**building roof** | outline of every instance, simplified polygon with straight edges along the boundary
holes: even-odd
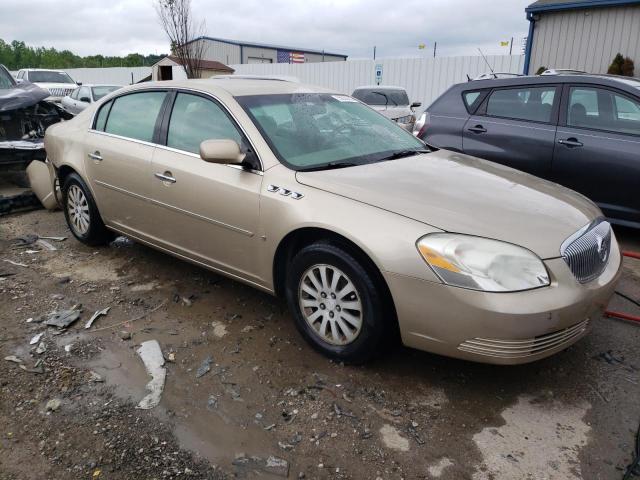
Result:
[[[205,36],[201,36],[192,41],[203,40],[209,40],[240,46],[275,49],[280,50],[284,50],[303,53],[310,53],[323,55],[337,56],[347,58],[347,55],[339,53],[334,53],[321,50],[302,48],[292,47],[279,45],[251,42],[246,42],[234,40],[213,37]]]
[[[640,5],[640,0],[538,0],[526,7],[526,12],[541,12],[567,10],[616,6],[633,5],[635,4]]]
[[[219,71],[227,73],[234,73],[234,69],[218,61],[206,60],[200,60],[200,65],[201,69],[206,70],[212,70]],[[170,55],[166,57],[173,61],[180,66],[181,62],[180,59],[174,55]]]

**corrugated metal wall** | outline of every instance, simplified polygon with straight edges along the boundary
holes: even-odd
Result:
[[[529,73],[535,73],[539,67],[544,66],[548,68],[568,68],[582,70],[592,73],[605,73],[618,52],[633,59],[637,66],[637,72],[640,67],[640,5],[615,7],[583,9],[552,13],[543,13],[536,22],[531,56]]]
[[[232,65],[237,74],[276,75],[284,75],[297,77],[304,83],[314,84],[349,94],[358,86],[375,84],[375,65],[380,63],[383,67],[382,85],[394,85],[406,88],[411,101],[420,101],[426,107],[450,86],[467,80],[467,73],[471,78],[490,70],[481,56],[461,56],[459,57],[412,58],[391,58],[376,60],[351,60],[339,62],[295,64],[254,64]],[[524,56],[520,55],[487,56],[488,62],[496,72],[521,73],[523,68]]]

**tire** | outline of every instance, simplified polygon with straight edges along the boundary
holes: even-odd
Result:
[[[381,351],[381,346],[393,320],[385,300],[386,296],[373,269],[359,261],[346,248],[326,242],[318,242],[305,247],[294,256],[287,272],[285,295],[299,332],[312,347],[332,359],[352,364],[363,364]]]
[[[107,229],[102,220],[94,199],[89,189],[86,184],[79,175],[75,173],[71,173],[65,178],[63,189],[63,209],[66,221],[73,235],[81,242],[93,246],[104,245],[110,242],[114,238],[114,234]]]

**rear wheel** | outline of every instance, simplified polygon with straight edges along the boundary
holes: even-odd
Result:
[[[107,229],[102,220],[99,213],[94,199],[85,183],[79,175],[72,173],[65,180],[63,190],[63,204],[66,221],[71,231],[76,238],[82,242],[93,246],[105,244],[112,240],[114,236],[112,232]]]
[[[294,316],[298,330],[313,347],[330,358],[351,363],[363,363],[379,352],[386,328],[390,320],[387,315],[388,310],[383,300],[384,296],[373,273],[368,266],[362,264],[347,249],[328,243],[321,242],[307,246],[295,255],[288,272],[286,293],[288,305]]]

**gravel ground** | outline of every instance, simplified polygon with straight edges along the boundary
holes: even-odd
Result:
[[[618,479],[631,459],[635,431],[640,420],[640,325],[603,318],[596,321],[591,335],[552,358],[524,366],[500,367],[468,363],[399,347],[362,368],[336,364],[315,353],[300,339],[282,302],[258,291],[137,244],[119,241],[106,248],[87,248],[70,236],[60,212],[37,211],[0,217],[0,480],[17,479],[311,478],[428,479]],[[136,348],[149,339],[158,341],[165,359],[166,381],[159,405],[149,411],[136,408],[150,379]],[[79,304],[80,318],[63,331],[38,322],[50,312]],[[619,290],[633,298],[640,299],[640,261],[627,261]],[[17,238],[31,234],[68,237],[65,241],[47,240],[55,252],[38,243],[16,248]],[[626,248],[640,250],[640,233],[625,229],[616,233]],[[640,309],[616,295],[610,307],[639,315]],[[94,312],[108,307],[108,314],[98,317],[89,330],[83,327]],[[43,331],[42,338],[30,345],[32,338]]]

